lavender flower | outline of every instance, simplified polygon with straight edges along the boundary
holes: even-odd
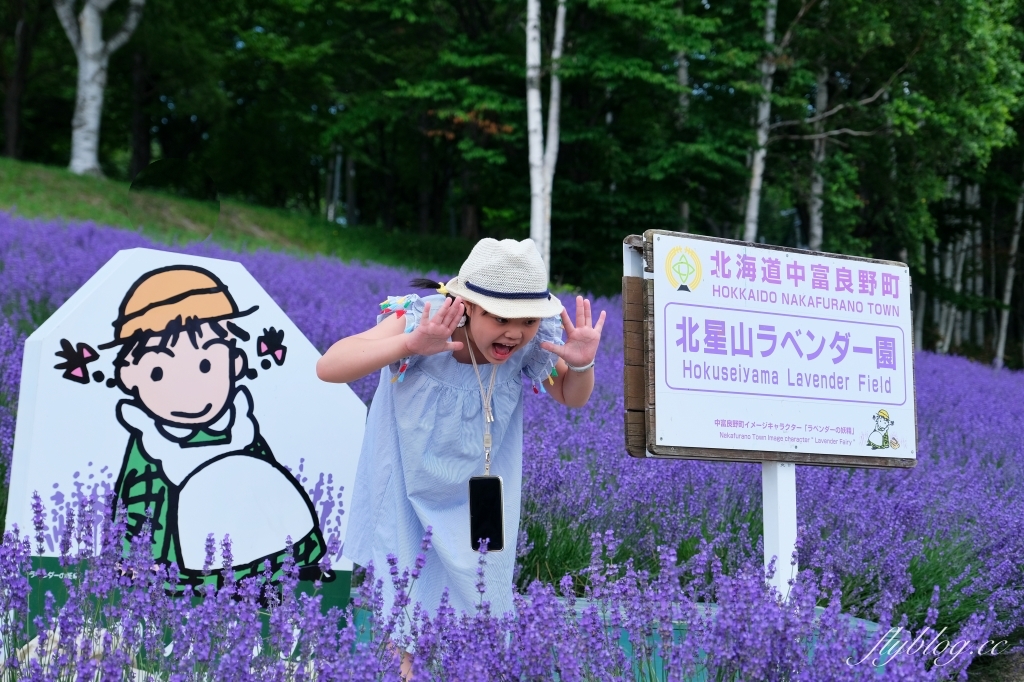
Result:
[[[33,524],[35,531],[35,535],[37,554],[42,555],[44,551],[45,544],[44,542],[46,537],[45,532],[47,529],[44,518],[44,510],[42,501],[37,491],[33,491],[32,500]]]
[[[799,573],[786,603],[772,598],[765,585],[761,553],[760,467],[748,464],[633,460],[624,453],[621,303],[615,298],[596,301],[594,307],[609,311],[589,405],[573,411],[525,388],[522,533],[517,548],[517,618],[492,616],[483,601],[475,614],[455,613],[445,599],[435,614],[416,608],[414,587],[424,563],[432,560],[429,536],[412,567],[389,565],[380,579],[368,568],[352,609],[323,613],[317,596],[263,590],[266,575],[206,588],[198,602],[174,596],[177,575],[153,566],[144,541],[122,547],[123,525],[102,496],[83,489],[33,502],[33,541],[66,555],[76,570],[64,605],[39,606],[38,631],[53,657],[21,662],[16,655],[36,630],[28,615],[32,576],[31,539],[9,532],[0,547],[0,613],[15,615],[0,622],[1,671],[21,669],[27,679],[52,679],[138,667],[171,679],[396,679],[397,669],[386,645],[395,637],[416,654],[417,673],[426,679],[492,679],[496,670],[518,679],[667,679],[720,678],[816,680],[937,679],[962,675],[982,644],[1024,627],[1024,475],[1019,444],[1024,440],[1024,413],[1012,408],[1024,399],[1024,375],[925,353],[915,356],[920,437],[917,467],[899,471],[797,467]],[[0,214],[0,461],[5,480],[9,474],[24,335],[60,305],[119,249],[156,245],[139,234],[91,225],[27,220]],[[241,261],[319,349],[372,325],[377,305],[386,295],[406,293],[411,273],[392,268],[268,252],[235,253],[205,242],[177,250]],[[956,656],[946,653],[942,665],[920,652],[895,656],[875,673],[868,663],[853,666],[890,627],[919,632],[956,631],[973,644]],[[341,512],[331,480],[320,480],[323,523],[329,539]],[[371,375],[351,385],[363,400],[371,398],[377,379]],[[385,605],[382,580],[388,580],[398,597]]]

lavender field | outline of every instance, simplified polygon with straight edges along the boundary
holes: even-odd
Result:
[[[656,679],[655,666],[670,679],[937,679],[964,677],[979,643],[1006,638],[1015,644],[1024,626],[1024,375],[991,369],[960,358],[921,354],[916,357],[920,448],[918,467],[908,471],[869,471],[801,466],[797,468],[800,576],[788,605],[769,600],[761,572],[761,486],[759,465],[635,460],[625,454],[622,418],[622,325],[619,299],[599,299],[594,306],[609,313],[591,403],[573,411],[525,388],[524,510],[517,577],[523,597],[516,622],[490,618],[484,610],[468,620],[444,613],[435,620],[420,618],[413,630],[426,679],[489,679],[496,668],[506,679],[608,679]],[[164,248],[135,233],[92,225],[34,221],[0,213],[0,449],[6,478],[13,440],[22,340],[118,250],[142,246]],[[423,273],[270,252],[234,253],[206,243],[185,246],[182,252],[241,261],[321,352],[338,338],[370,327],[383,297],[408,292],[407,280]],[[927,626],[975,643],[955,656],[900,655],[880,669],[846,663],[868,653],[870,641],[847,626],[842,613],[915,632]],[[360,644],[342,630],[299,649],[322,663],[317,679],[393,679],[397,672],[381,646]],[[173,665],[193,666],[174,679],[195,679],[194,670],[216,671],[215,679],[301,679],[305,670],[264,652],[261,667],[226,649],[195,664],[193,649]],[[199,607],[215,628],[236,629],[235,648],[261,635],[240,613],[247,601],[216,597]],[[27,547],[7,536],[0,557],[0,577],[9,581],[25,566]],[[183,629],[177,641],[198,636],[200,617],[186,618],[180,601],[160,612]],[[327,628],[318,611],[296,603],[281,613],[312,628]],[[20,583],[0,599],[0,611],[11,612],[30,588]],[[608,624],[626,632],[639,664],[629,664]],[[369,401],[377,378],[369,376],[352,385],[361,398]],[[672,620],[690,623],[687,636],[673,645]],[[154,602],[122,617],[157,619]],[[274,650],[289,650],[286,628],[278,622]],[[578,619],[571,617],[575,595],[590,598]],[[0,626],[0,637],[10,666],[11,631]],[[371,579],[360,597],[366,607],[375,605]],[[714,619],[702,617],[707,602],[718,604]],[[817,640],[812,659],[806,653],[812,632]],[[826,607],[816,620],[814,605]]]

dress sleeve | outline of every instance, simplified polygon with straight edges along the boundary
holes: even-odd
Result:
[[[423,315],[425,302],[431,302],[431,317],[439,309],[445,298],[443,295],[434,295],[423,298],[415,294],[411,294],[398,297],[390,296],[380,304],[380,313],[377,317],[378,324],[391,314],[405,318],[406,324],[405,333],[411,333],[419,324]],[[410,356],[401,359],[397,362],[389,365],[392,376],[391,383],[403,381],[406,372],[419,356]]]
[[[544,382],[557,375],[555,368],[558,360],[558,356],[542,348],[540,344],[546,341],[559,345],[563,345],[563,329],[560,315],[542,319],[537,334],[530,346],[525,352],[527,353],[523,363],[522,372],[532,380],[534,393],[546,392],[544,386]]]

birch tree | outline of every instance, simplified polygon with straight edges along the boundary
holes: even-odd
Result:
[[[817,137],[813,140],[812,155],[812,171],[809,206],[809,216],[810,220],[808,246],[810,250],[817,251],[821,250],[823,241],[823,224],[824,188],[823,167],[825,162],[827,138],[823,136],[824,130],[824,118],[819,118],[814,124],[814,132]],[[816,78],[815,113],[819,115],[827,111],[828,101],[828,68],[823,65],[818,70]]]
[[[936,317],[937,323],[938,339],[936,345],[936,352],[942,354],[949,345],[946,340],[947,328],[947,321],[950,315],[951,305],[948,301],[940,301],[939,306],[939,313]],[[948,241],[945,246],[941,261],[941,270],[937,270],[937,274],[941,273],[941,280],[948,289],[952,286],[953,274],[953,241]]]
[[[681,130],[686,124],[689,107],[690,91],[689,60],[685,50],[681,49],[676,52],[677,82],[680,89],[679,93],[676,120],[677,125]],[[689,232],[690,206],[689,200],[685,198],[680,200],[680,218],[683,232]],[[683,16],[683,5],[680,1],[678,11],[679,16]]]
[[[86,0],[76,19],[75,12],[76,0],[54,0],[54,6],[60,22],[75,53],[78,69],[75,110],[72,122],[72,145],[69,169],[76,174],[102,175],[98,159],[102,111],[110,56],[130,40],[141,19],[145,0],[130,0],[126,17],[119,31],[108,40],[103,38],[103,16],[115,0]]]
[[[962,291],[969,297],[983,295],[983,284],[978,281],[978,275],[981,269],[980,255],[981,243],[981,237],[978,225],[977,212],[980,208],[980,187],[976,183],[966,187],[964,193],[965,199],[964,203],[967,211],[964,256],[966,273]],[[960,313],[958,326],[955,333],[955,341],[957,346],[971,342],[974,312],[970,307]]]
[[[758,103],[755,126],[756,146],[750,157],[750,177],[744,223],[743,240],[752,242],[757,239],[760,202],[763,185],[770,131],[773,127],[770,122],[772,109],[771,102],[774,78],[779,57],[787,50],[801,21],[814,6],[818,0],[803,0],[793,20],[777,45],[775,40],[778,0],[767,0],[765,12],[763,40],[765,45],[765,51],[758,65],[760,76],[760,97]],[[828,134],[823,133],[817,136],[822,138]],[[822,118],[829,114],[816,114]]]
[[[759,63],[761,94],[757,109],[756,126],[756,146],[751,159],[751,172],[745,216],[743,240],[753,242],[757,237],[760,201],[766,160],[771,111],[771,95],[776,65],[775,42],[775,32],[778,0],[767,0],[764,25],[764,41],[766,45],[766,51]]]
[[[947,281],[956,299],[962,291],[964,265],[970,242],[968,232],[956,238],[955,244],[947,252],[948,261],[947,270],[950,276]],[[959,332],[961,328],[962,311],[954,304],[946,302],[945,325],[941,335],[942,339],[940,353],[948,354],[953,344],[959,345],[961,341]]]
[[[915,351],[923,351],[924,341],[923,335],[926,310],[926,291],[920,287],[916,293],[917,299],[914,314],[914,347]],[[927,260],[925,250],[925,243],[922,241],[917,244],[917,261],[924,272],[927,277]]]
[[[975,240],[975,271],[974,292],[976,296],[980,298],[985,296],[984,288],[983,239],[983,234],[980,220],[976,220]],[[974,335],[975,343],[982,347],[985,347],[985,313],[979,309],[974,315]]]
[[[550,274],[551,208],[552,185],[558,156],[561,89],[561,84],[558,72],[563,49],[566,11],[565,0],[559,0],[556,13],[554,37],[551,55],[551,74],[546,137],[542,125],[543,111],[540,85],[541,81],[541,49],[540,0],[527,0],[526,50],[527,118],[531,199],[530,222],[530,236],[536,244]]]
[[[1024,220],[1024,182],[1022,180],[1016,204],[1015,220],[1009,250],[1006,278],[1004,285],[1000,315],[997,341],[993,364],[998,369],[1003,367],[1006,341],[1010,311],[1009,307],[1011,302],[1015,273],[1016,258],[1019,246],[1022,224]]]

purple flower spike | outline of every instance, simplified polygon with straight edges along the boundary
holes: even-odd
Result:
[[[475,576],[479,607],[464,614],[443,589],[427,609],[425,584],[436,579],[432,529],[424,526],[419,550],[369,567],[346,609],[326,610],[321,594],[296,593],[298,567],[289,551],[275,590],[271,568],[237,580],[216,571],[217,542],[207,548],[208,569],[217,574],[199,588],[181,584],[177,570],[154,565],[144,536],[124,544],[125,516],[100,488],[77,487],[32,497],[32,527],[23,538],[15,528],[0,543],[0,606],[0,647],[17,652],[33,638],[55,648],[52,661],[7,659],[2,663],[20,679],[116,679],[133,668],[170,680],[396,680],[401,650],[413,652],[418,679],[489,680],[499,676],[520,680],[693,679],[900,680],[964,679],[980,646],[1024,628],[1024,420],[1016,406],[1024,402],[1024,373],[991,370],[962,358],[919,353],[914,356],[919,418],[916,468],[897,471],[797,466],[798,567],[787,602],[773,598],[765,584],[761,542],[761,472],[757,464],[629,459],[624,450],[622,374],[624,350],[621,301],[615,297],[594,302],[595,309],[608,311],[591,400],[583,409],[569,410],[524,383],[521,531],[516,544],[515,612],[492,613],[483,593],[510,587],[487,584],[483,552]],[[19,219],[0,211],[0,298],[0,395],[0,469],[10,471],[25,330],[33,325],[40,301],[60,306],[119,249],[154,246],[242,262],[318,349],[371,326],[381,298],[408,293],[409,271],[264,251],[235,253],[209,242],[169,248],[135,233],[79,223]],[[332,563],[341,557],[341,493],[335,481],[309,474]],[[67,553],[66,602],[34,591],[32,553]],[[909,646],[922,632],[933,638],[943,628],[970,646],[936,660]],[[884,668],[871,668],[872,648],[888,631],[898,631]],[[380,378],[372,375],[351,384],[358,396],[369,401]],[[778,557],[774,567],[790,572],[795,557]],[[107,390],[91,381],[75,390]]]
[[[34,491],[32,497],[32,511],[33,527],[35,531],[35,535],[37,554],[42,555],[44,551],[44,545],[46,538],[46,531],[48,528],[45,522],[45,515],[42,500],[37,491]]]

